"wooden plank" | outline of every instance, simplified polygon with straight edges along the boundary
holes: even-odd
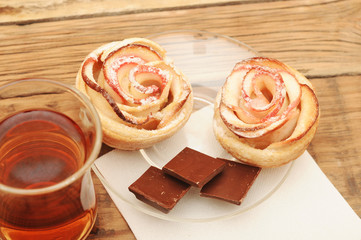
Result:
[[[266,5],[261,3],[180,10],[130,14],[121,15],[36,23],[25,25],[10,25],[0,26],[0,63],[0,76],[2,80],[36,77],[45,77],[72,83],[82,60],[90,51],[104,43],[134,36],[146,36],[152,33],[180,29],[196,29],[210,31],[234,37],[248,44],[264,55],[277,58],[289,64],[310,77],[345,75],[359,75],[361,71],[359,64],[361,60],[361,37],[358,19],[361,13],[361,5],[358,0],[343,2],[327,2],[320,4],[315,4],[305,7],[303,1],[285,2],[273,2]],[[320,12],[324,14],[315,14]]]
[[[360,199],[361,193],[361,167],[360,163],[361,149],[361,128],[359,127],[361,120],[361,75],[355,77],[351,76],[342,76],[310,79],[316,90],[319,101],[321,112],[320,124],[315,136],[308,149],[310,153],[327,176],[359,216],[361,216],[361,203]]]
[[[125,1],[113,0],[94,0],[90,1],[68,0],[22,0],[10,1],[0,0],[0,23],[9,22],[18,22],[41,21],[45,19],[52,19],[72,17],[78,17],[76,18],[92,15],[109,15],[121,13],[142,12],[150,11],[160,9],[170,9],[186,7],[186,8],[210,5],[210,4],[217,5],[231,2],[228,0],[173,0],[175,1],[157,0],[148,1],[140,0]]]

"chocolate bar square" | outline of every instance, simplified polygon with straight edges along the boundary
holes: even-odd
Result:
[[[151,166],[147,171],[132,184],[128,188],[138,199],[166,213],[168,213],[176,204],[187,192],[190,188],[190,185],[168,175],[164,174],[162,170],[155,167]]]
[[[219,159],[214,158],[187,147],[179,153],[170,161],[163,167],[163,171],[168,174],[193,186],[197,187],[201,187],[218,174],[223,170],[225,166],[225,162]]]
[[[243,200],[260,172],[262,168],[245,165],[244,164],[224,159],[221,159],[226,162],[226,166],[222,172],[210,181],[201,189],[200,194],[201,196],[219,199],[235,204],[240,205]]]

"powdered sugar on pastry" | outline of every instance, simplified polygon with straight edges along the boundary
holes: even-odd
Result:
[[[225,149],[242,162],[261,167],[275,167],[285,164],[301,155],[312,139],[318,125],[319,117],[319,105],[311,84],[307,79],[294,69],[274,59],[256,57],[237,63],[218,94],[215,106],[214,123],[214,131],[218,140]]]
[[[186,77],[173,65],[172,60],[165,55],[165,50],[155,43],[147,39],[141,38],[132,38],[106,44],[96,49],[85,58],[78,73],[75,86],[88,96],[98,111],[103,124],[104,142],[113,147],[126,150],[145,148],[172,135],[182,127],[188,119],[192,110],[193,102],[192,89]]]

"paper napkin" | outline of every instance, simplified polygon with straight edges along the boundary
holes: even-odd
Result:
[[[245,240],[272,239],[308,239],[329,239],[361,240],[361,220],[327,178],[320,169],[310,155],[306,152],[290,165],[272,171],[261,173],[263,181],[255,182],[244,202],[239,206],[226,203],[233,206],[225,206],[216,199],[199,200],[194,192],[180,201],[170,213],[169,218],[175,219],[179,216],[192,219],[202,219],[198,222],[190,221],[172,221],[166,220],[146,214],[136,208],[148,209],[128,191],[127,187],[148,168],[150,164],[160,167],[164,164],[164,159],[157,160],[157,158],[165,158],[170,160],[178,152],[187,146],[215,157],[228,157],[213,136],[212,127],[213,109],[209,106],[194,113],[184,128],[172,138],[160,144],[153,149],[146,152],[131,152],[114,150],[99,158],[95,163],[96,167],[123,199],[120,198],[106,186],[108,192],[129,225],[135,236],[138,240],[165,239],[179,240],[190,239],[241,239]],[[278,186],[270,196],[265,198],[261,195],[263,191],[267,193],[276,186]],[[212,216],[217,215],[222,216],[222,210],[227,218],[214,220]],[[253,202],[264,199],[254,207]],[[244,212],[237,213],[237,207]],[[149,164],[144,158],[148,158]],[[235,216],[231,216],[235,212]]]

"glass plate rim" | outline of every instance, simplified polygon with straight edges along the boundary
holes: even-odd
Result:
[[[174,33],[197,33],[206,34],[223,38],[228,40],[229,41],[236,43],[243,46],[254,53],[258,56],[261,56],[261,54],[256,50],[252,47],[245,43],[232,37],[225,35],[208,31],[203,30],[185,29],[178,29],[176,30],[172,30],[156,33],[145,36],[145,38],[151,39],[157,36]]]

